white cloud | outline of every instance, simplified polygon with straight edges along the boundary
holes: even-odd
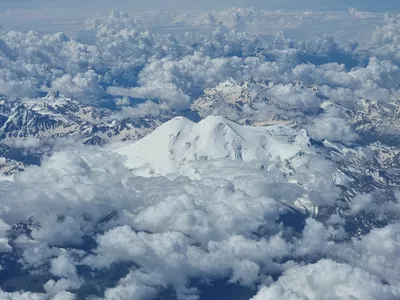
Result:
[[[73,35],[56,34],[40,35],[33,32],[23,33],[3,33],[5,75],[3,93],[10,97],[35,97],[40,89],[51,87],[87,103],[109,96],[107,91],[112,95],[129,96],[146,99],[155,97],[169,107],[181,109],[187,107],[193,96],[193,91],[200,93],[202,89],[215,86],[220,82],[233,77],[239,81],[251,78],[270,79],[282,82],[297,80],[314,80],[355,87],[351,74],[332,66],[320,70],[313,65],[315,76],[307,74],[308,70],[301,71],[301,66],[295,68],[292,75],[290,69],[296,66],[296,62],[303,53],[308,53],[311,60],[315,57],[338,53],[353,58],[351,51],[330,38],[322,38],[315,42],[302,43],[281,34],[275,35],[255,35],[212,28],[212,35],[175,34],[171,35],[144,31],[147,25],[142,26],[136,18],[122,13],[113,13],[109,18],[91,22],[95,25],[95,36],[91,36],[87,44],[83,38],[75,39]],[[238,9],[213,13],[222,20],[240,17],[246,20],[263,19],[270,16],[277,17],[285,13],[267,12],[259,12],[247,9]],[[302,109],[315,108],[316,103],[312,96],[299,94],[295,100],[284,96],[289,105],[300,105]],[[256,55],[261,49],[280,63],[274,65]],[[393,75],[395,70],[390,71],[386,65],[380,77],[389,72]],[[377,79],[379,84],[387,84],[387,80]],[[302,19],[304,15],[290,14]],[[15,85],[23,79],[24,85]]]
[[[105,292],[105,299],[114,299],[118,300],[131,299],[133,300],[152,299],[156,296],[159,288],[164,285],[164,282],[154,276],[150,276],[139,271],[131,271],[126,277],[121,279],[116,287],[107,289]]]
[[[297,300],[310,300],[306,296],[302,296],[296,293],[290,289],[284,289],[279,285],[275,284],[270,287],[267,288],[265,287],[260,290],[255,297],[251,298],[251,300],[274,300],[278,299]]]
[[[359,138],[357,134],[356,134],[349,123],[349,117],[343,112],[332,106],[328,106],[325,112],[318,117],[313,119],[311,125],[307,126],[311,136],[315,139],[320,141],[327,140],[333,142],[356,142]]]
[[[1,219],[0,220],[0,253],[4,252],[8,252],[12,250],[12,248],[9,244],[9,241],[7,235],[9,229],[11,229],[11,226],[7,224]],[[1,266],[0,269],[1,271]]]
[[[20,139],[13,139],[12,144],[13,142],[13,147],[20,148],[38,148],[41,144],[41,140],[37,138],[30,136],[26,137],[28,138]]]
[[[76,299],[75,295],[71,293],[66,291],[63,291],[57,294],[49,300],[74,300]]]
[[[35,270],[45,270],[52,278],[44,286],[46,294],[29,295],[38,299],[53,297],[74,297],[70,292],[84,285],[84,278],[80,278],[79,267],[90,266],[95,274],[102,272],[117,262],[130,262],[141,267],[128,270],[129,274],[123,273],[118,283],[106,283],[104,298],[150,298],[167,286],[172,286],[184,299],[199,295],[190,283],[190,278],[221,278],[247,287],[262,282],[265,274],[285,273],[272,287],[263,289],[258,297],[276,297],[282,295],[296,299],[316,299],[324,293],[334,296],[353,295],[359,281],[343,280],[338,274],[342,273],[361,277],[369,295],[398,295],[395,283],[398,279],[396,259],[398,252],[398,226],[391,226],[373,231],[359,240],[347,241],[340,221],[328,227],[310,217],[301,236],[296,237],[274,222],[285,210],[279,201],[293,201],[293,197],[309,193],[309,198],[322,204],[334,205],[338,194],[331,178],[333,167],[329,162],[305,155],[292,162],[298,172],[293,178],[307,183],[307,190],[290,182],[289,173],[284,176],[278,165],[267,161],[242,163],[225,159],[194,164],[199,178],[180,177],[173,179],[158,177],[140,178],[125,167],[123,158],[108,150],[72,145],[70,149],[65,149],[44,160],[41,167],[28,167],[25,172],[16,175],[13,182],[0,181],[0,192],[6,195],[0,206],[1,217],[8,225],[35,216],[42,226],[33,230],[32,239],[23,234],[13,244],[23,252],[22,263]],[[322,280],[316,291],[296,277],[290,286],[287,279],[312,269],[317,273],[310,278],[317,281],[325,276],[317,275],[328,267],[333,270],[329,282],[334,288],[329,291]],[[288,258],[298,261],[307,257],[314,258],[320,255],[336,258],[347,263],[342,265],[331,262],[300,266],[295,262],[281,263]],[[79,248],[85,236],[93,235],[98,243],[89,250],[62,249],[71,246]],[[118,213],[107,221],[98,223],[113,211]],[[385,280],[392,285],[382,285],[376,278]],[[296,291],[296,281],[306,288]],[[18,294],[6,294],[11,299],[18,299]]]
[[[273,296],[284,297],[289,297],[288,299],[300,300],[307,299],[311,300],[324,299],[343,299],[347,300],[354,299],[397,299],[400,295],[400,291],[399,286],[384,285],[378,278],[360,269],[352,267],[346,264],[342,264],[329,260],[321,260],[315,264],[311,264],[304,266],[297,266],[286,271],[279,280],[270,287],[262,288],[258,295],[253,298],[253,300],[264,299],[277,299]]]
[[[341,258],[346,260],[360,268],[366,270],[372,274],[394,286],[398,284],[400,277],[396,271],[400,264],[397,258],[400,252],[400,232],[399,223],[393,225],[389,225],[383,228],[377,228],[373,230],[368,234],[357,240],[354,240],[354,249],[348,249],[340,253],[338,253]]]
[[[52,84],[52,88],[59,91],[69,97],[79,98],[82,102],[90,103],[94,100],[104,95],[104,92],[100,86],[99,87],[100,76],[96,74],[93,70],[91,70],[84,73],[79,73],[74,76],[68,74],[54,80]]]
[[[275,85],[271,90],[271,96],[284,105],[287,105],[290,109],[302,111],[312,113],[319,109],[320,104],[320,100],[309,90],[300,88],[291,84],[287,85]]]
[[[46,300],[46,295],[42,294],[27,292],[17,292],[11,293],[5,292],[0,289],[0,295],[3,299],[8,300]],[[69,300],[71,299],[66,299]]]
[[[373,195],[369,194],[359,194],[361,195],[357,195],[354,199],[351,207],[352,213],[358,213],[364,210],[369,211],[374,210],[374,200]]]

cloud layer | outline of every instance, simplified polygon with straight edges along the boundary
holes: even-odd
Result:
[[[202,289],[192,281],[221,281],[244,287],[258,299],[286,298],[291,299],[320,299],[322,294],[327,299],[375,299],[379,297],[396,300],[400,295],[399,274],[400,229],[397,223],[374,229],[360,237],[352,236],[346,228],[346,220],[335,214],[325,221],[308,218],[304,215],[294,215],[286,204],[296,197],[308,197],[315,203],[325,208],[335,207],[340,192],[338,175],[333,179],[334,166],[327,157],[318,157],[317,152],[293,156],[282,161],[274,157],[270,141],[266,153],[272,154],[271,158],[243,161],[238,157],[193,160],[188,157],[186,164],[191,166],[195,179],[176,173],[168,178],[149,172],[147,177],[137,177],[137,170],[127,169],[125,158],[109,150],[76,145],[56,152],[39,166],[28,167],[24,172],[16,174],[12,180],[0,181],[0,191],[3,200],[0,207],[1,250],[3,259],[1,272],[10,278],[1,295],[10,299],[77,299],[83,299],[91,295],[96,299],[151,299],[171,289],[181,299],[196,299],[202,295]],[[354,214],[361,209],[377,210],[372,205],[371,195],[355,197],[352,208]],[[220,118],[211,129],[212,117],[195,126],[206,126],[210,131],[222,130]],[[246,128],[227,122],[241,137],[258,128]],[[36,276],[42,285],[17,283],[24,276]],[[171,140],[182,129],[178,126],[175,131],[165,133]],[[184,150],[186,145],[177,143],[176,153]],[[312,148],[305,143],[303,152],[318,151]],[[9,272],[14,262],[18,266],[13,276]],[[144,168],[139,164],[128,163],[129,168]],[[290,138],[282,127],[281,138]],[[106,274],[114,271],[114,279]],[[157,137],[157,131],[147,137]],[[267,130],[279,131],[275,126]],[[131,155],[138,154],[133,148]],[[181,133],[183,141],[188,138]]]

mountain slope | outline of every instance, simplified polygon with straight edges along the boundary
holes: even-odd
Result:
[[[19,103],[4,101],[0,102],[0,129],[1,139],[6,143],[12,143],[13,139],[32,137],[43,139],[74,136],[86,144],[95,144],[102,145],[112,141],[128,140],[140,138],[167,120],[172,117],[166,113],[156,117],[148,115],[135,117],[125,116],[121,113],[116,112],[109,109],[90,106],[86,106],[79,102],[65,97],[56,93],[52,93],[41,99],[32,100]]]

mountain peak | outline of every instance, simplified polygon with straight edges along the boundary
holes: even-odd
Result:
[[[180,166],[184,163],[197,161],[221,159],[238,160],[245,162],[263,160],[282,160],[289,159],[302,150],[307,151],[305,148],[309,145],[307,136],[303,131],[299,132],[284,126],[256,127],[239,125],[230,121],[223,117],[211,115],[198,123],[193,122],[183,117],[177,117],[162,125],[149,135],[138,141],[128,143],[117,149],[116,152],[126,156],[128,167],[139,169],[148,168],[160,174],[181,173]]]

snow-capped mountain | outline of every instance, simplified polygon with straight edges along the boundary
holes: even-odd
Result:
[[[258,82],[251,80],[244,82],[238,82],[232,79],[218,85],[214,88],[206,89],[203,96],[202,96],[192,103],[191,109],[197,112],[203,119],[209,115],[222,115],[235,122],[240,124],[262,126],[279,124],[293,126],[302,120],[296,111],[297,107],[293,107],[275,98],[272,89],[275,83],[269,82]],[[296,88],[306,90],[313,94],[317,94],[317,90],[314,88],[307,89],[304,85],[297,83]]]
[[[256,127],[239,125],[220,116],[209,116],[198,123],[193,122],[183,117],[177,117],[163,124],[149,135],[134,143],[130,143],[118,149],[118,153],[128,156],[127,165],[132,168],[148,165],[155,170],[156,174],[165,175],[179,173],[181,166],[185,168],[193,161],[228,159],[246,162],[255,161],[267,161],[271,160],[282,161],[290,160],[301,152],[305,153],[310,144],[309,138],[304,130],[296,131],[288,127],[281,126]]]
[[[283,87],[270,82],[259,82],[252,80],[240,82],[231,79],[205,91],[203,95],[193,102],[191,109],[204,118],[210,115],[221,115],[239,124],[262,126],[280,124],[300,128],[305,127],[312,122],[315,115],[309,117],[307,112],[303,113],[301,103],[296,105],[290,105],[286,97],[290,98],[285,92],[285,88],[289,87],[308,97],[318,99],[315,103],[319,103],[314,109],[323,112],[333,107],[348,116],[348,122],[360,136],[360,141],[363,145],[373,142],[379,142],[392,146],[397,145],[400,141],[400,128],[399,124],[400,114],[400,102],[395,98],[388,102],[362,98],[354,99],[354,108],[349,108],[340,104],[329,101],[328,96],[321,92],[321,88],[314,85],[308,86],[300,82]],[[299,95],[299,100],[303,96]]]
[[[376,212],[385,210],[385,206],[397,203],[396,189],[400,186],[399,150],[376,143],[365,147],[353,145],[349,147],[339,144],[326,141],[321,143],[310,138],[306,131],[282,125],[275,125],[260,127],[239,125],[222,117],[210,115],[197,124],[183,117],[177,117],[167,122],[145,137],[135,142],[125,142],[113,150],[127,158],[126,164],[135,174],[146,177],[167,176],[174,178],[178,176],[187,176],[194,180],[208,177],[226,179],[231,175],[221,171],[220,164],[226,166],[232,164],[232,170],[251,168],[249,172],[256,182],[260,177],[264,180],[260,185],[265,185],[265,189],[272,189],[275,185],[287,190],[295,188],[296,192],[289,194],[281,199],[283,204],[325,220],[334,214],[348,219],[347,224],[354,224],[355,235],[399,216],[389,215],[383,219],[377,220],[373,212],[366,213],[361,209],[355,212],[351,207],[357,196],[371,193],[375,198]],[[269,190],[265,195],[274,195]]]
[[[1,157],[0,160],[0,177],[3,175],[8,176],[15,173],[19,171],[21,171],[25,168],[25,164],[19,161],[11,160],[13,159],[8,159],[4,157]]]
[[[20,138],[35,137],[41,139],[45,139],[61,137],[69,137],[74,136],[85,144],[102,145],[114,140],[125,140],[136,139],[141,137],[170,118],[167,114],[156,118],[151,116],[137,117],[122,117],[116,113],[109,109],[87,106],[77,101],[72,100],[56,93],[51,93],[44,98],[17,103],[2,101],[0,104],[1,118],[0,129],[2,141],[6,143],[16,138]]]
[[[355,127],[358,134],[362,136],[362,142],[367,143],[377,141],[394,146],[398,145],[400,141],[400,101],[396,99],[387,103],[383,101],[380,102],[372,100],[367,100],[363,99],[361,102],[361,109],[355,112],[351,112],[351,124]]]
[[[115,149],[116,152],[127,157],[127,166],[133,169],[136,174],[144,176],[158,176],[162,175],[175,177],[181,175],[188,176],[194,180],[206,177],[212,172],[214,177],[218,177],[218,164],[224,161],[229,164],[231,161],[245,168],[255,164],[253,174],[266,173],[274,174],[276,182],[293,182],[304,187],[298,198],[294,197],[282,200],[287,205],[315,214],[318,209],[317,205],[310,200],[307,184],[312,191],[313,179],[308,178],[299,183],[295,169],[301,170],[311,157],[315,155],[315,150],[311,146],[309,138],[304,130],[297,131],[285,126],[273,126],[263,127],[241,126],[222,117],[210,116],[198,123],[193,122],[183,117],[177,117],[165,123],[150,134],[137,142],[129,143]],[[332,174],[330,181],[339,180],[340,174]],[[227,176],[221,173],[221,180]],[[300,159],[304,154],[305,160]]]

